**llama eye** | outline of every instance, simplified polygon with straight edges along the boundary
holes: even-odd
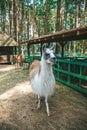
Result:
[[[45,56],[48,57],[51,55],[47,53],[46,52]]]
[[[48,58],[50,58],[50,54],[49,53],[45,53],[44,57],[47,61]]]

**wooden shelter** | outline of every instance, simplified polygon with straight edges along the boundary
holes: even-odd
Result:
[[[13,53],[15,50],[17,45],[17,41],[16,43],[15,40],[10,37],[12,36],[9,36],[1,31],[0,32],[0,63],[11,63]]]
[[[29,49],[29,45],[41,43],[41,44],[46,43],[55,42],[59,42],[60,45],[62,49],[62,58],[64,55],[64,47],[67,43],[67,41],[81,40],[85,39],[83,40],[87,39],[87,26],[84,26],[86,27],[71,29],[73,30],[66,30],[57,32],[53,34],[46,35],[38,37],[33,39],[22,41],[21,44],[28,43],[28,47]]]
[[[63,45],[63,42],[67,41],[78,40],[87,39],[87,26],[86,26],[82,28],[77,28],[70,30],[55,32],[57,33],[47,35],[41,36],[37,38],[32,39],[25,41],[21,42],[24,43],[35,44],[47,42],[62,42]]]

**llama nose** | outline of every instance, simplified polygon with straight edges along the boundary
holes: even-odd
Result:
[[[55,65],[56,61],[56,57],[52,57],[54,58],[51,58],[51,63],[52,61]]]

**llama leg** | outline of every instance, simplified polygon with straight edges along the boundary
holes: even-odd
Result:
[[[15,66],[15,68],[18,68],[18,63],[16,61]]]
[[[47,102],[48,97],[46,95],[45,100],[46,107],[47,115],[50,116],[49,107],[48,100]]]
[[[40,96],[38,94],[38,100],[37,109],[41,108],[40,107]]]

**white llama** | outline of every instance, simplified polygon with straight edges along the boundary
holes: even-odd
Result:
[[[51,96],[53,94],[55,87],[55,79],[53,74],[52,65],[52,64],[56,62],[56,60],[55,56],[53,52],[54,45],[50,48],[46,48],[46,44],[45,43],[42,47],[42,56],[41,61],[35,60],[30,66],[29,72],[30,76],[30,80],[32,89],[34,93],[38,95],[38,104],[37,108],[40,108],[40,98],[41,96],[45,97],[45,101],[47,114],[49,117],[50,115],[48,102],[47,99],[48,101],[48,96]]]

